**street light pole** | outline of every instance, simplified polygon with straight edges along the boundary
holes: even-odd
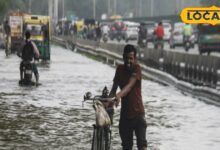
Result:
[[[96,0],[93,0],[93,17],[95,20],[96,16]]]
[[[32,0],[29,0],[28,12],[31,13],[31,10]]]
[[[52,0],[48,0],[48,15],[52,18],[53,17],[53,13],[52,8],[53,7],[52,4]]]
[[[107,13],[109,16],[110,12],[110,0],[108,0],[107,5]]]
[[[174,14],[177,14],[178,12],[178,0],[175,0],[175,10]]]
[[[154,12],[154,0],[151,0],[151,15],[153,18]]]
[[[114,15],[118,14],[117,13],[117,0],[114,0]]]
[[[183,9],[185,1],[183,0],[181,0],[180,3],[180,13],[182,9]]]
[[[65,11],[64,13],[65,9],[65,0],[61,0],[62,4],[62,18],[66,17],[65,16]]]
[[[58,21],[58,0],[55,0],[54,7],[54,22],[57,23]]]
[[[143,16],[142,15],[142,0],[139,0],[139,17]]]

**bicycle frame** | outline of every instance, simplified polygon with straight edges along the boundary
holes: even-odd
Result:
[[[95,125],[92,126],[94,127],[93,132],[92,146],[91,150],[110,150],[111,140],[112,139],[110,126],[104,127],[99,127]]]
[[[99,126],[96,121],[96,124],[93,125],[93,132],[92,145],[91,150],[110,150],[111,144],[112,135],[111,134],[111,128],[110,130],[111,122],[109,125],[103,126]],[[87,92],[84,97],[84,101],[83,102],[90,100],[94,101],[93,102],[93,107],[96,111],[96,107],[95,105],[108,101],[116,99],[114,98],[104,98],[101,96],[93,96],[95,97],[91,98],[91,93]],[[103,105],[102,107],[104,107]]]

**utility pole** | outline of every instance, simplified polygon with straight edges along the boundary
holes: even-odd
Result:
[[[65,8],[64,4],[64,0],[62,0],[62,17],[63,19],[65,15],[64,12]]]
[[[118,14],[117,13],[117,0],[114,0],[114,15]]]
[[[95,20],[96,16],[96,0],[93,0],[93,17]]]
[[[135,17],[138,17],[139,13],[138,9],[139,7],[139,0],[135,0],[134,3],[134,11]]]
[[[107,13],[109,17],[110,15],[110,0],[107,0]]]
[[[177,14],[178,12],[178,2],[180,1],[176,0],[175,1],[175,10],[174,14]]]
[[[153,18],[154,14],[154,0],[151,0],[151,15]]]
[[[48,0],[48,14],[52,19],[53,15],[53,9],[52,6],[53,8],[52,1],[52,0]]]
[[[181,0],[180,3],[180,13],[183,8],[184,8],[185,4],[185,0]]]
[[[143,16],[142,15],[142,4],[143,6],[142,2],[143,4],[142,0],[139,0],[139,17]]]
[[[28,11],[31,15],[31,12],[32,0],[29,0],[28,7]]]
[[[58,21],[58,0],[55,0],[54,5],[54,22],[57,23]]]

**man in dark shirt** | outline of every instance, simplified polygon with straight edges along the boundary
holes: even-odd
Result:
[[[20,81],[24,80],[23,79],[23,75],[24,71],[23,70],[23,66],[25,61],[29,61],[32,65],[33,66],[33,70],[35,77],[36,81],[36,85],[38,85],[39,79],[39,75],[37,67],[35,63],[35,58],[39,59],[40,55],[39,51],[35,43],[30,40],[31,35],[29,31],[26,31],[25,33],[25,37],[26,39],[25,44],[24,44],[20,55],[19,53],[18,55],[21,56],[22,60],[20,64]]]
[[[122,144],[123,150],[132,150],[133,144],[133,132],[135,132],[137,143],[138,150],[147,150],[146,129],[147,126],[145,118],[145,113],[141,92],[141,69],[139,64],[137,64],[136,57],[136,48],[132,45],[126,45],[125,47],[123,56],[124,64],[117,67],[115,75],[113,82],[113,85],[110,94],[111,97],[115,96],[116,98],[116,105],[117,107],[121,99],[121,110],[119,126],[119,131],[122,142]],[[118,86],[120,87],[121,91],[117,93],[116,94]]]

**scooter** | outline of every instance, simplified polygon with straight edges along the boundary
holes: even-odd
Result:
[[[189,35],[188,37],[187,35],[184,39],[184,47],[186,52],[188,52],[188,50],[192,47],[192,43],[191,43]]]
[[[31,62],[27,61],[24,61],[23,64],[23,73],[24,77],[23,75],[24,78],[21,80],[19,82],[20,85],[27,85],[25,86],[31,85],[35,85],[35,81],[34,83],[32,80],[33,66]]]
[[[147,40],[144,38],[139,37],[138,40],[138,45],[143,48],[147,47]]]
[[[116,36],[117,41],[120,42],[122,39],[122,32],[121,31],[117,31]]]
[[[102,38],[105,43],[108,41],[108,36],[105,32],[105,35],[104,33]]]

